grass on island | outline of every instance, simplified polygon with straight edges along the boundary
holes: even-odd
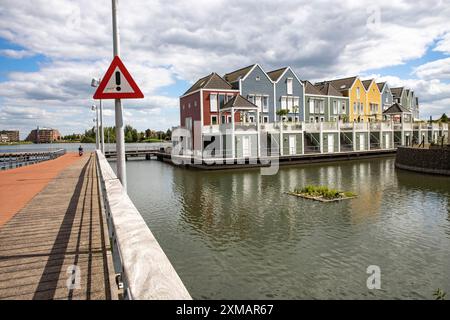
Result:
[[[328,201],[334,201],[354,198],[358,195],[352,192],[346,192],[340,191],[333,189],[331,189],[325,186],[317,186],[309,185],[304,187],[294,189],[294,191],[289,193],[291,194],[299,196],[310,199],[323,201],[327,202]]]

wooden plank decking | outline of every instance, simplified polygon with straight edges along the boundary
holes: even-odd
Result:
[[[111,291],[113,269],[111,259],[109,240],[105,219],[100,208],[100,202],[94,153],[84,157],[66,168],[55,178],[6,224],[0,227],[0,299],[114,299],[115,295]],[[80,271],[79,288],[68,289],[67,283],[72,284],[71,271],[78,267]]]

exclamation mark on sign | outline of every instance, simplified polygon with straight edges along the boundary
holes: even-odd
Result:
[[[117,85],[116,89],[117,91],[121,91],[121,86],[120,88],[121,81],[120,72],[118,71],[115,72],[116,85]]]

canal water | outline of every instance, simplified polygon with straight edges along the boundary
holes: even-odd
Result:
[[[275,176],[261,176],[259,169],[209,172],[180,169],[162,162],[132,160],[127,162],[129,194],[193,297],[199,299],[370,299],[378,298],[433,299],[433,293],[438,287],[450,293],[450,178],[399,171],[394,168],[394,157],[382,159],[284,167]],[[360,194],[357,199],[333,203],[321,203],[290,196],[283,193],[306,184],[324,185]],[[379,266],[381,273],[381,289],[368,290],[367,283],[369,266]]]

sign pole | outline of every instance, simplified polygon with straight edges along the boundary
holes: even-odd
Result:
[[[123,115],[123,110],[122,106],[121,99],[115,99],[115,120],[116,142],[117,164],[117,173],[118,177],[121,182],[124,189],[127,190],[126,173],[126,168],[124,132]],[[113,35],[113,50],[114,56],[120,57],[120,42],[118,28],[118,17],[117,10],[118,12],[117,0],[112,0],[112,13]]]
[[[101,151],[104,155],[105,152],[104,143],[104,137],[103,120],[103,110],[102,99],[99,100],[100,108],[100,128],[101,146]]]

